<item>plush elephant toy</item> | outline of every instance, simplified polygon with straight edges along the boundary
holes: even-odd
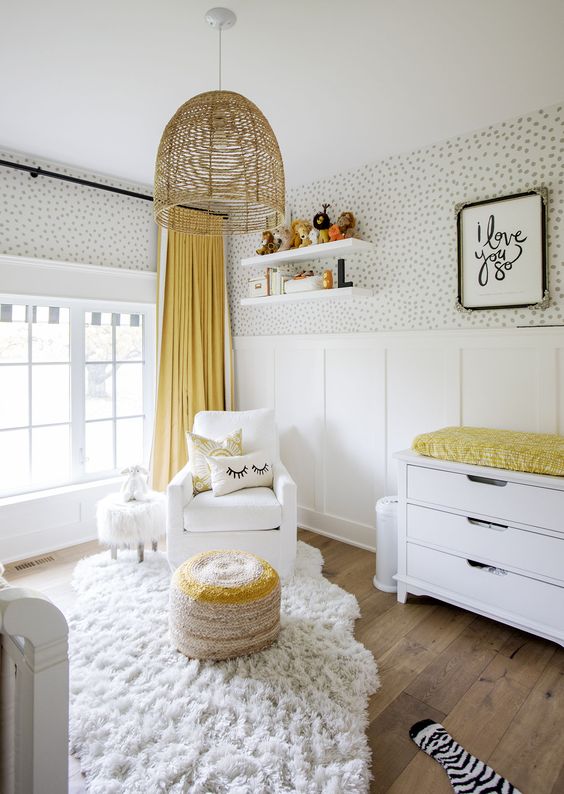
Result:
[[[278,246],[277,251],[280,252],[288,250],[292,247],[293,233],[289,227],[282,225],[273,230],[274,241]]]
[[[1,562],[0,565],[0,590],[4,589],[4,588],[9,586],[9,584],[5,578],[3,577],[4,571],[5,570],[4,566]]]

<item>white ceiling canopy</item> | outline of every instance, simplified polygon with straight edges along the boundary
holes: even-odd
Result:
[[[257,104],[269,119],[282,149],[289,185],[298,184],[488,125],[564,99],[564,2],[558,0],[351,0],[231,0],[239,22],[223,41],[223,88],[240,92]],[[155,156],[163,127],[182,103],[195,94],[217,87],[217,35],[203,20],[211,0],[6,0],[0,30],[0,146],[151,185]]]

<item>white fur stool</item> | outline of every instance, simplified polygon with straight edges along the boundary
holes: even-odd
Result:
[[[117,559],[117,549],[126,547],[137,546],[139,563],[143,561],[145,543],[152,543],[152,550],[156,552],[158,539],[164,535],[166,515],[166,499],[164,494],[150,491],[145,501],[123,501],[120,494],[111,494],[98,502],[97,509],[97,521],[98,537],[101,542],[110,546],[112,559]]]

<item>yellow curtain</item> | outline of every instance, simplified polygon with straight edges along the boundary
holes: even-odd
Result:
[[[187,458],[185,434],[192,426],[194,415],[201,410],[223,410],[225,406],[225,338],[230,339],[229,331],[226,327],[223,239],[220,235],[208,236],[191,235],[170,231],[168,235],[159,366],[151,472],[153,489],[164,490],[178,470],[185,465]]]

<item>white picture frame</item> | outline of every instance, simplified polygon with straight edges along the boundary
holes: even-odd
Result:
[[[461,311],[523,307],[546,308],[549,302],[546,247],[546,216],[547,192],[545,188],[537,188],[526,192],[477,202],[461,204],[456,207],[458,242],[458,295],[457,306]]]

